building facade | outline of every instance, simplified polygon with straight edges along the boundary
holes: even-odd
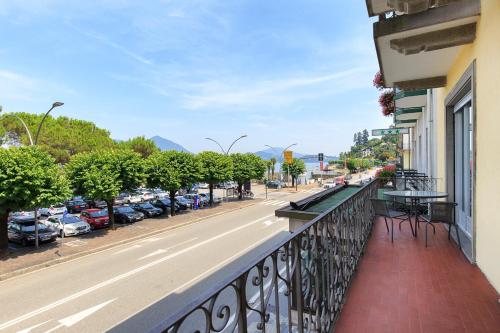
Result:
[[[497,209],[500,199],[500,138],[498,126],[500,113],[500,0],[423,0],[419,1],[399,0],[366,0],[370,16],[379,16],[379,20],[374,23],[374,38],[380,67],[386,87],[395,88],[396,110],[394,116],[396,127],[410,127],[410,135],[403,139],[404,167],[415,169],[437,179],[438,189],[449,194],[448,200],[457,202],[456,217],[464,241],[462,250],[469,260],[479,267],[496,290],[500,292],[500,218]]]

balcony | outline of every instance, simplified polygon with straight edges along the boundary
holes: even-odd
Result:
[[[250,260],[247,266],[234,270],[229,270],[226,277],[215,282],[213,288],[201,290],[197,298],[190,300],[189,305],[175,313],[165,313],[165,319],[150,332],[334,332],[449,332],[497,332],[500,325],[500,306],[497,302],[498,295],[475,266],[470,265],[453,242],[448,241],[446,231],[438,226],[436,234],[431,234],[429,247],[425,248],[422,237],[414,239],[407,223],[395,235],[394,244],[387,234],[383,220],[375,220],[369,199],[382,195],[378,178],[358,188],[349,187],[312,196],[310,201],[300,201],[288,208],[293,217],[304,221],[294,224],[293,232]],[[115,331],[130,331],[135,320],[147,320],[149,311],[156,310],[153,306],[120,325]],[[305,208],[311,215],[295,215],[292,210]],[[326,200],[333,206],[324,208]]]
[[[416,125],[416,120],[410,119],[408,120],[395,120],[394,123],[396,128],[408,128],[415,127]]]
[[[397,109],[402,109],[416,107],[425,107],[427,104],[427,89],[420,89],[418,90],[400,90],[396,92],[394,99],[396,104],[395,105]]]
[[[401,89],[408,90],[442,87],[446,85],[446,75],[450,68],[453,59],[457,56],[461,46],[471,43],[475,40],[476,32],[476,25],[480,15],[480,0],[462,0],[452,2],[445,6],[425,9],[414,14],[384,18],[374,24],[374,39],[378,57],[379,65],[387,87],[397,87]],[[374,1],[367,1],[370,12],[370,5],[379,12],[386,10],[388,1]]]

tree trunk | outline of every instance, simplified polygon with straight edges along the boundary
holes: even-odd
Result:
[[[274,164],[271,171],[271,178],[274,180],[275,169]]]
[[[292,187],[295,187],[295,176],[292,175]]]
[[[209,195],[210,193],[209,197],[210,197],[209,201],[211,208],[213,205],[213,191],[214,187],[213,183],[209,183]]]
[[[171,216],[175,216],[176,215],[175,208],[175,190],[170,190],[169,193],[170,200],[170,204]]]
[[[113,209],[114,201],[114,199],[110,199],[112,200],[106,200],[107,207],[108,211],[109,225],[111,230],[115,230],[115,221]]]
[[[242,190],[243,184],[244,183],[238,182],[238,199],[241,200],[242,200],[243,196]]]
[[[0,253],[1,255],[4,251],[6,253],[8,249],[8,229],[7,222],[9,214],[10,211],[6,211],[5,213],[0,213]]]

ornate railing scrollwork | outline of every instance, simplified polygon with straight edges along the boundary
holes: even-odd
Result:
[[[158,326],[152,331],[173,333],[196,332],[204,333],[219,332],[243,333],[252,332],[331,332],[342,308],[345,296],[370,234],[374,218],[369,199],[377,196],[378,180],[373,180],[359,191],[297,230],[270,250],[257,259],[245,270],[231,276],[209,295],[194,301],[192,307],[183,309]]]

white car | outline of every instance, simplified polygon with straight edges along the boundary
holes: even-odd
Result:
[[[336,183],[332,182],[327,182],[329,183],[325,183],[323,187],[325,189],[331,189],[336,187],[337,185]]]
[[[141,201],[147,201],[155,199],[155,195],[152,191],[146,190],[142,190],[137,193],[137,195],[140,197]]]
[[[41,208],[40,211],[40,215],[43,216],[48,216],[61,215],[67,213],[67,209],[65,205],[63,204],[56,204],[51,206],[47,208]]]
[[[115,203],[128,203],[126,204],[134,203],[138,203],[142,202],[142,200],[141,196],[135,193],[131,193],[123,192],[115,199]]]
[[[89,224],[78,217],[70,214],[65,215],[50,216],[46,221],[43,221],[43,223],[57,232],[61,236],[67,237],[68,236],[73,236],[87,233],[91,231],[91,228]]]
[[[199,183],[198,186],[198,188],[203,189],[209,189],[209,184],[207,183]]]
[[[168,192],[161,189],[155,189],[151,192],[153,192],[155,198],[158,199],[162,199],[170,197]]]

